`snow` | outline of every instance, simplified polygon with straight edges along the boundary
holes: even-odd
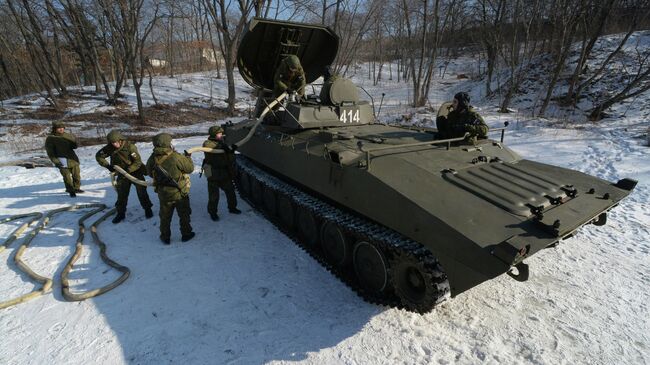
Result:
[[[98,230],[111,258],[131,269],[131,276],[123,285],[101,296],[81,302],[65,302],[60,292],[59,274],[74,249],[77,220],[84,212],[61,213],[35,238],[23,259],[39,274],[55,278],[54,292],[0,312],[0,364],[115,364],[204,363],[409,364],[574,364],[641,364],[650,362],[650,175],[650,150],[641,136],[648,127],[647,112],[638,107],[599,123],[569,122],[562,117],[532,118],[525,102],[513,105],[514,113],[496,114],[497,102],[482,98],[478,90],[473,100],[491,127],[510,121],[505,143],[526,158],[575,169],[612,181],[627,177],[640,181],[633,193],[611,212],[607,226],[588,226],[554,249],[544,250],[526,261],[532,267],[530,280],[522,284],[502,275],[438,306],[424,316],[365,303],[240,199],[241,216],[228,214],[222,195],[219,222],[212,222],[206,212],[207,184],[196,173],[192,175],[192,224],[198,236],[181,244],[176,217],[172,226],[172,246],[161,245],[157,217],[147,221],[134,193],[130,197],[126,221],[117,225],[103,223]],[[77,151],[81,160],[83,193],[73,200],[65,196],[57,169],[0,166],[0,217],[48,210],[74,203],[101,202],[111,206],[117,197],[105,170],[96,164],[93,156],[100,146],[81,146]],[[427,108],[408,108],[409,85],[386,79],[373,87],[362,68],[353,80],[367,88],[378,104],[382,92],[386,93],[381,119],[431,125],[435,113]],[[224,80],[210,81],[207,74],[155,78],[157,97],[167,104],[189,100],[208,104],[211,81],[216,103],[225,96]],[[87,233],[83,253],[71,274],[73,292],[96,288],[114,280],[120,275],[100,260],[98,250]],[[12,263],[21,239],[4,251],[0,275],[0,301],[30,292],[37,286]],[[452,61],[445,79],[436,79],[430,100],[435,107],[461,89],[480,90],[477,81],[456,79],[454,74],[468,72],[471,58]],[[250,88],[238,77],[239,109],[251,108]],[[42,155],[44,151],[16,153],[0,143],[1,160]],[[25,121],[16,115],[0,122],[0,128],[13,128],[19,123],[50,124],[48,120]],[[177,151],[200,145],[204,136],[175,139]],[[69,113],[83,113],[106,107],[88,100],[75,105]],[[225,121],[209,121],[165,131],[207,131],[208,126]],[[0,239],[6,238],[19,223],[0,224]],[[136,144],[145,159],[153,151],[150,143]],[[93,122],[80,122],[71,126],[75,134]],[[134,104],[132,90],[125,88],[131,109]],[[155,194],[150,192],[155,212],[158,204]],[[4,101],[4,108],[14,110],[11,101]],[[197,165],[203,157],[197,153],[192,157]],[[647,103],[650,97],[647,93],[638,100]],[[31,136],[42,144],[43,134]]]

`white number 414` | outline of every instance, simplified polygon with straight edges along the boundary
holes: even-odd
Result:
[[[359,123],[360,119],[359,118],[359,110],[357,109],[356,111],[350,110],[345,111],[345,110],[341,112],[340,119],[341,123]]]

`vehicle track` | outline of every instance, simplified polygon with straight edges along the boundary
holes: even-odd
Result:
[[[238,170],[236,186],[241,196],[313,258],[367,302],[423,313],[430,311],[435,306],[450,297],[450,288],[447,277],[437,260],[426,248],[394,231],[342,210],[311,195],[267,173],[245,157],[237,155]],[[322,229],[327,224],[334,224],[344,233],[348,248],[347,254],[352,254],[349,249],[353,246],[350,242],[366,242],[375,246],[384,254],[388,268],[386,289],[377,292],[364,286],[355,273],[353,259],[343,260],[349,264],[337,265],[330,262],[320,246]],[[408,258],[419,263],[426,272],[427,280],[432,284],[431,301],[433,305],[417,305],[401,298],[395,290],[395,277],[390,264],[402,258]],[[301,210],[305,216],[305,210],[314,218],[317,229],[317,239],[310,242],[300,230],[297,214]],[[293,224],[283,224],[288,220],[280,217],[277,202],[281,199],[287,199],[291,202],[293,213]],[[266,200],[275,200],[275,204],[265,203],[264,194],[268,194]]]

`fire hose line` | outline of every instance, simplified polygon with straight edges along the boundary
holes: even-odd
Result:
[[[274,106],[283,100],[288,94],[284,92],[271,102],[270,102],[257,119],[255,123],[246,136],[241,140],[235,143],[236,147],[240,147],[251,139],[256,130],[261,123],[268,112],[271,111]],[[153,186],[153,182],[144,180],[137,179],[119,166],[114,166],[115,171],[116,171],[132,182],[132,183],[147,187],[148,186]],[[194,147],[186,150],[189,153],[201,152],[212,153],[225,153],[225,150],[221,149],[213,149],[205,147]],[[116,173],[111,173],[111,182],[114,187],[116,187],[115,177]]]
[[[61,274],[62,292],[65,299],[71,301],[80,301],[100,295],[115,288],[124,282],[130,276],[130,269],[117,263],[109,258],[106,253],[106,245],[102,242],[97,233],[97,226],[115,212],[115,208],[110,210],[92,224],[91,231],[94,241],[100,248],[100,258],[108,265],[122,272],[121,276],[112,283],[99,288],[81,293],[71,293],[68,276],[74,264],[81,254],[85,232],[84,220],[106,208],[104,204],[96,203],[71,206],[56,209],[49,211],[39,225],[28,234],[14,256],[14,260],[17,266],[33,280],[43,285],[41,288],[11,300],[0,302],[0,310],[27,301],[31,299],[50,292],[53,284],[52,279],[44,277],[34,272],[22,259],[23,254],[33,239],[49,222],[53,215],[63,212],[82,209],[95,208],[79,219],[78,224],[78,235],[75,252],[69,260]],[[0,220],[0,224],[29,217],[34,217],[19,227],[8,237],[0,248],[0,253],[6,248],[31,224],[42,217],[43,213],[29,213],[10,217]],[[267,113],[287,96],[286,91],[269,103],[257,119],[247,135],[241,140],[235,143],[238,148],[250,140]],[[150,181],[145,181],[137,179],[118,166],[114,166],[115,170],[134,183],[146,187],[154,184]],[[214,149],[203,147],[193,147],[186,151],[190,153],[201,152],[212,153],[225,153],[224,149]],[[111,183],[115,187],[115,174],[111,172]]]
[[[30,213],[11,216],[0,220],[0,224],[2,224],[21,219],[31,217],[28,221],[24,223],[12,232],[8,238],[4,242],[0,247],[0,253],[10,246],[25,230],[29,226],[41,218],[43,214],[39,212],[33,212],[35,213]]]
[[[106,254],[106,245],[102,242],[97,233],[97,226],[107,218],[116,212],[114,208],[110,210],[92,224],[91,229],[94,241],[100,248],[100,258],[108,265],[122,272],[121,276],[113,282],[100,288],[80,293],[74,293],[70,292],[68,275],[72,269],[74,263],[81,255],[85,230],[85,220],[105,209],[106,205],[100,203],[84,204],[64,207],[52,210],[46,213],[44,219],[30,232],[26,235],[21,245],[14,256],[14,260],[19,269],[25,273],[33,280],[41,284],[41,288],[16,298],[0,302],[0,310],[29,300],[50,292],[52,288],[53,281],[34,272],[22,259],[23,254],[37,234],[48,225],[53,216],[63,212],[94,208],[78,220],[78,235],[75,252],[66,265],[61,275],[62,292],[65,299],[71,301],[79,301],[100,295],[116,287],[125,281],[131,273],[129,269],[111,260]],[[35,220],[42,217],[43,213],[31,213],[6,218],[0,221],[3,223],[31,216],[36,217],[24,224],[25,228]],[[17,235],[25,229],[21,226],[6,240],[2,247],[7,247],[15,240]]]

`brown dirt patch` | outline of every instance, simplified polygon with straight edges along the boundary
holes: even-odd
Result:
[[[110,124],[121,123],[125,123],[131,125],[134,130],[145,130],[156,129],[163,127],[189,125],[210,120],[220,120],[228,117],[225,110],[217,108],[208,108],[183,102],[172,105],[166,104],[159,104],[145,108],[145,116],[146,120],[143,124],[139,119],[138,114],[124,107],[118,107],[112,110],[107,111],[72,115],[61,118],[60,120],[69,122],[88,121],[94,121],[98,123],[106,123]]]

